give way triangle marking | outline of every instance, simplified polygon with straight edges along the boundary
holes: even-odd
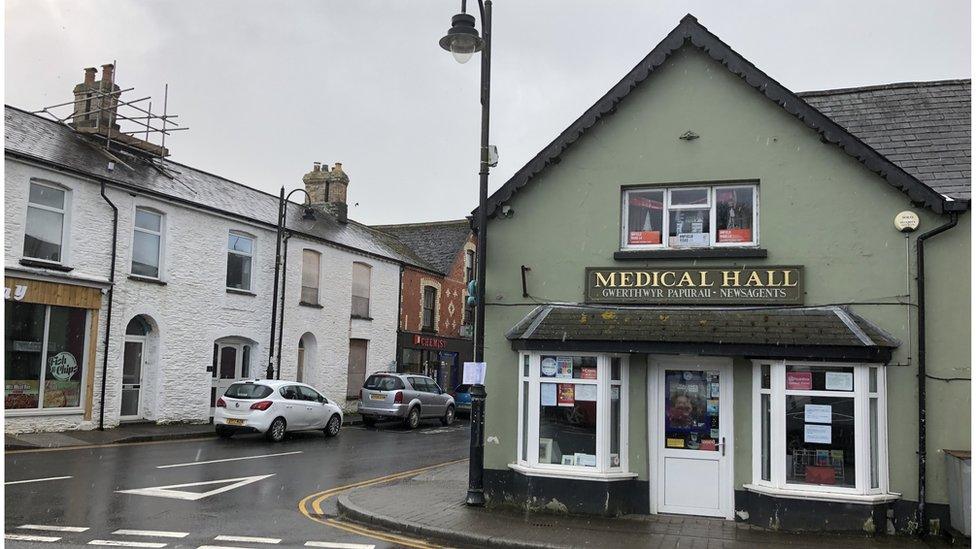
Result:
[[[270,477],[275,474],[260,475],[200,482],[142,488],[138,489],[120,490],[116,493],[123,493],[194,501],[229,491]],[[196,492],[177,490],[178,488],[202,486],[215,484],[226,484],[225,486],[204,492]]]

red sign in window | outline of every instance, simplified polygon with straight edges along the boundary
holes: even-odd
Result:
[[[739,229],[722,229],[718,230],[718,242],[722,243],[735,242],[752,242],[752,230],[749,228],[741,228]]]
[[[786,376],[786,389],[791,390],[811,390],[813,385],[812,380],[812,372],[787,372]]]
[[[661,231],[629,231],[629,244],[661,244]]]

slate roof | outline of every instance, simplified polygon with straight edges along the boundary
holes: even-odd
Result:
[[[618,103],[622,101],[654,72],[662,67],[671,54],[683,47],[693,47],[701,50],[762,94],[818,133],[823,142],[833,144],[909,196],[910,200],[937,213],[968,210],[970,202],[947,200],[944,195],[861,140],[841,125],[813,107],[736,52],[689,14],[646,56],[614,86],[548,145],[520,169],[501,187],[489,196],[486,205],[486,216],[493,217],[495,212],[548,166],[559,162],[561,154],[604,117],[615,112]],[[478,219],[477,208],[472,217]]]
[[[143,157],[113,151],[126,165],[117,164],[112,172],[107,169],[109,158],[100,146],[95,145],[92,138],[77,133],[67,126],[10,106],[5,106],[5,154],[53,165],[118,185],[211,210],[249,219],[273,228],[277,225],[279,198],[224,178],[181,164],[167,160],[162,164],[171,178]],[[330,215],[319,214],[314,222],[302,221],[303,207],[289,202],[286,226],[291,230],[345,248],[431,271],[436,270],[407,246],[388,234],[353,221],[343,224]]]
[[[828,349],[843,356],[864,358],[890,355],[890,350],[900,345],[899,341],[867,320],[842,307],[766,307],[737,309],[710,307],[604,307],[562,304],[538,306],[507,332],[506,337],[518,348],[555,348],[566,342],[574,346],[586,342],[610,343],[604,349],[637,352],[691,351],[708,354],[749,356],[750,351],[767,356],[820,356]]]
[[[957,199],[971,199],[971,79],[922,82],[911,82],[874,86],[806,92],[798,94],[801,98],[896,164],[937,191]]]
[[[416,254],[440,272],[448,275],[458,253],[463,247],[471,231],[469,221],[464,219],[450,221],[424,223],[372,226],[374,228],[392,235],[405,244]]]

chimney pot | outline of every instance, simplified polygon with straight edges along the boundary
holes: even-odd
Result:
[[[321,170],[321,162],[313,162],[313,171],[317,171],[316,172]]]
[[[336,161],[334,169],[340,172],[342,171],[342,163]]]
[[[102,86],[110,89],[111,86],[114,82],[114,64],[102,64]]]
[[[97,69],[94,67],[90,67],[85,69],[84,68],[85,73],[84,80],[84,85],[90,87],[94,85],[96,73],[97,73]]]

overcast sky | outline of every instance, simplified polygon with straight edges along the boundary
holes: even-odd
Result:
[[[161,104],[164,84],[169,83],[169,110],[191,129],[168,138],[172,159],[268,192],[296,188],[314,161],[342,162],[349,178],[350,217],[371,224],[464,218],[476,205],[480,110],[478,99],[479,58],[461,66],[437,46],[461,2],[448,0],[326,1],[87,1],[6,0],[5,28],[5,103],[30,110],[70,100],[72,87],[83,79],[83,68],[117,60],[119,85],[137,88],[128,97],[154,96],[154,107]],[[645,56],[688,12],[745,57],[793,91],[970,76],[970,5],[964,0],[805,1],[642,1],[496,0],[494,9],[491,142],[499,147],[500,161],[491,176],[490,191],[500,186]]]

